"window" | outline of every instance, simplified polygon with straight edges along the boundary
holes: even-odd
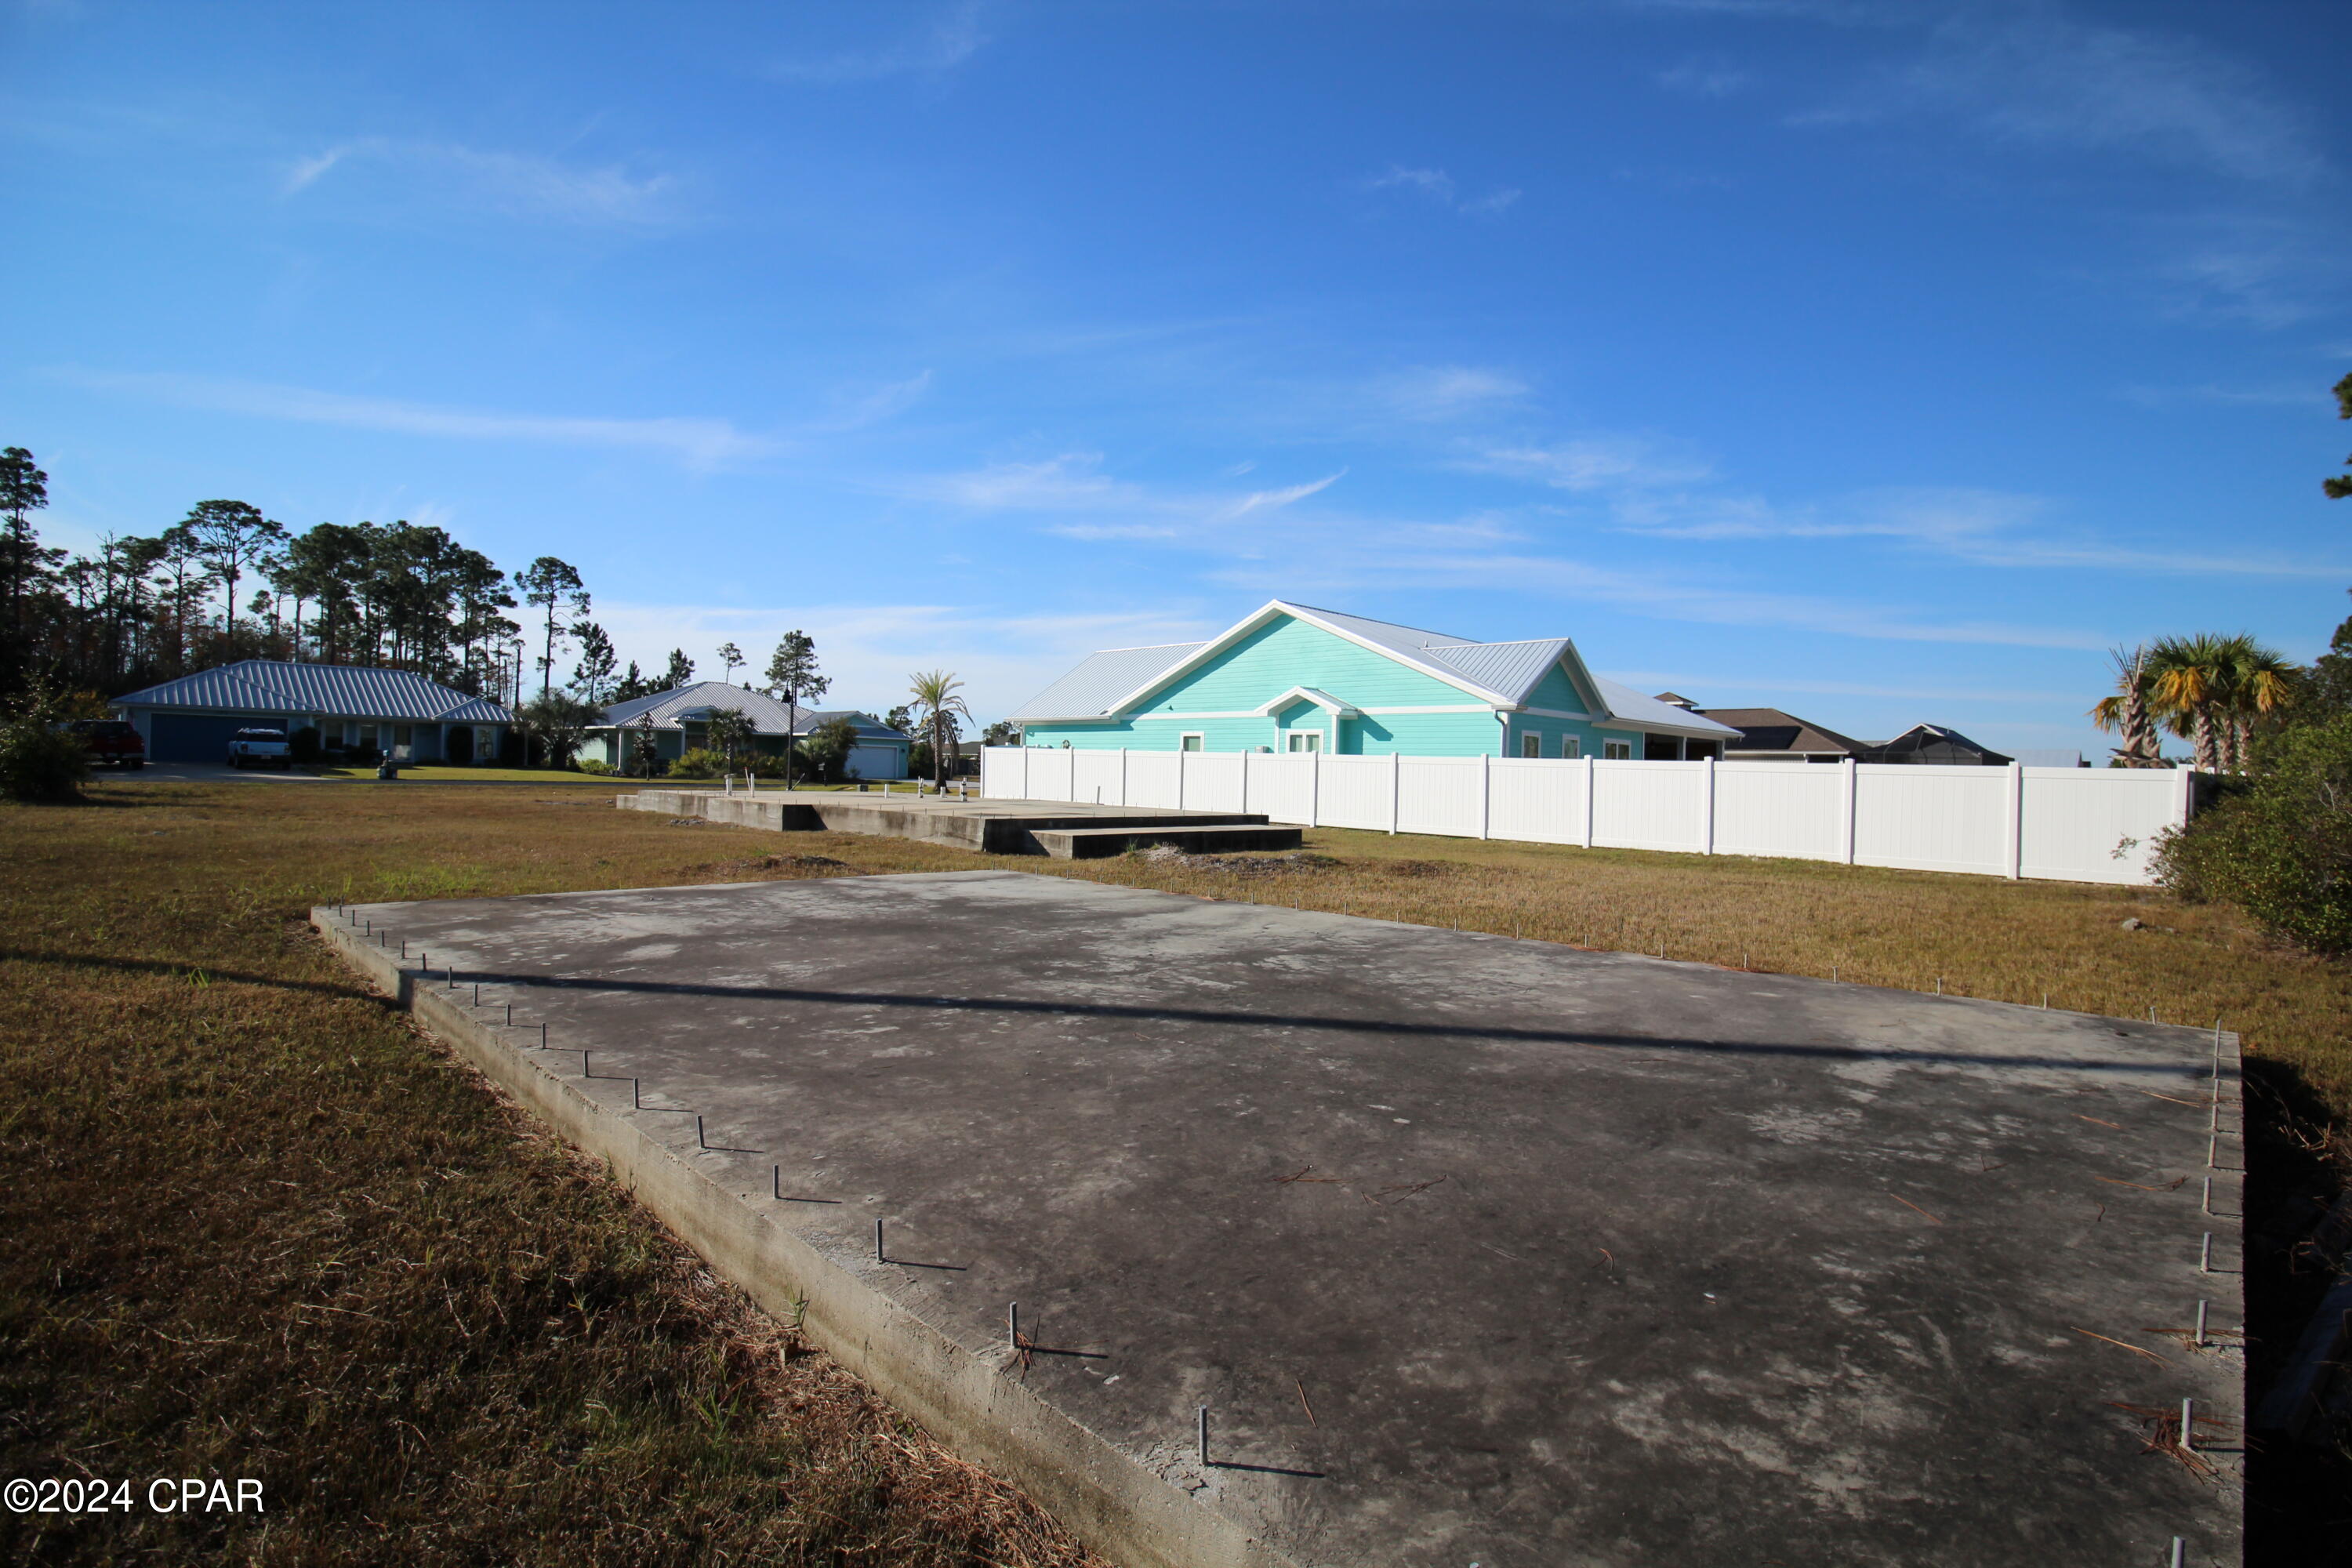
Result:
[[[1204,750],[1204,735],[1200,732],[1185,732],[1181,735],[1180,749],[1184,752],[1201,752]]]
[[[1632,746],[1630,741],[1604,740],[1604,760],[1632,760]]]
[[[1531,733],[1521,736],[1521,754],[1523,758],[1533,759],[1541,757],[1541,736]]]
[[[1580,757],[1580,743],[1577,737],[1570,736],[1562,736],[1560,743],[1560,755],[1562,759],[1573,760]]]
[[[1682,742],[1678,736],[1649,734],[1644,737],[1643,760],[1657,761],[1661,760],[1675,761],[1682,760]]]
[[[1286,750],[1294,753],[1318,752],[1322,749],[1323,734],[1319,731],[1294,731],[1286,734]]]

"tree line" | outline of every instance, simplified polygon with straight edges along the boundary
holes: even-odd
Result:
[[[240,658],[279,658],[409,669],[473,694],[517,701],[526,694],[533,667],[544,691],[572,645],[609,652],[609,638],[586,617],[591,599],[576,568],[551,555],[510,574],[436,525],[321,522],[299,533],[240,500],[205,500],[154,535],[109,533],[86,555],[43,542],[33,520],[47,504],[47,477],[26,448],[0,448],[0,690],[15,691],[36,679],[110,696]],[[508,613],[529,606],[530,625]]]

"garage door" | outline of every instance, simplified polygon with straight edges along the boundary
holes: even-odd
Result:
[[[224,763],[230,740],[239,728],[282,728],[286,721],[281,715],[230,715],[157,712],[152,716],[148,755],[153,763]]]
[[[896,746],[860,743],[852,747],[845,763],[845,774],[850,778],[877,779],[897,779],[904,776],[906,752]]]

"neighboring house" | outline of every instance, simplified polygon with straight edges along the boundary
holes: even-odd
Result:
[[[1923,723],[1884,744],[1871,747],[1860,760],[1876,763],[1906,763],[1945,765],[2008,765],[2013,759],[1976,743],[1952,729]]]
[[[2084,768],[2091,765],[2077,750],[2023,749],[2013,754],[2015,761],[2023,766],[2042,768]]]
[[[1275,600],[1210,641],[1097,652],[1011,716],[1026,745],[1162,750],[1318,752],[1350,754],[1680,759],[1714,756],[1737,730],[1591,675],[1567,637],[1484,643]]]
[[[1726,743],[1724,755],[1727,759],[1832,763],[1860,756],[1870,749],[1870,745],[1773,708],[1700,709],[1688,700],[1671,692],[1659,693],[1656,700],[1696,713],[1738,731],[1739,737]]]
[[[467,763],[496,758],[508,749],[515,717],[502,705],[399,669],[249,658],[186,676],[111,700],[110,708],[138,730],[153,762],[220,762],[235,731],[250,727],[318,730],[323,746],[393,752],[400,761]]]
[[[765,757],[782,754],[788,731],[803,741],[823,724],[836,719],[849,720],[859,736],[845,766],[849,778],[898,779],[906,777],[909,739],[865,711],[793,708],[762,692],[720,681],[703,681],[618,703],[604,710],[577,754],[584,759],[603,761],[620,769],[649,726],[661,757],[671,761],[705,743],[709,715],[719,709],[740,710],[753,723],[756,752]]]

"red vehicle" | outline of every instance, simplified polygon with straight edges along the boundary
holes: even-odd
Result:
[[[65,728],[81,738],[93,765],[133,769],[143,768],[146,760],[144,743],[132,725],[125,721],[70,721]]]

